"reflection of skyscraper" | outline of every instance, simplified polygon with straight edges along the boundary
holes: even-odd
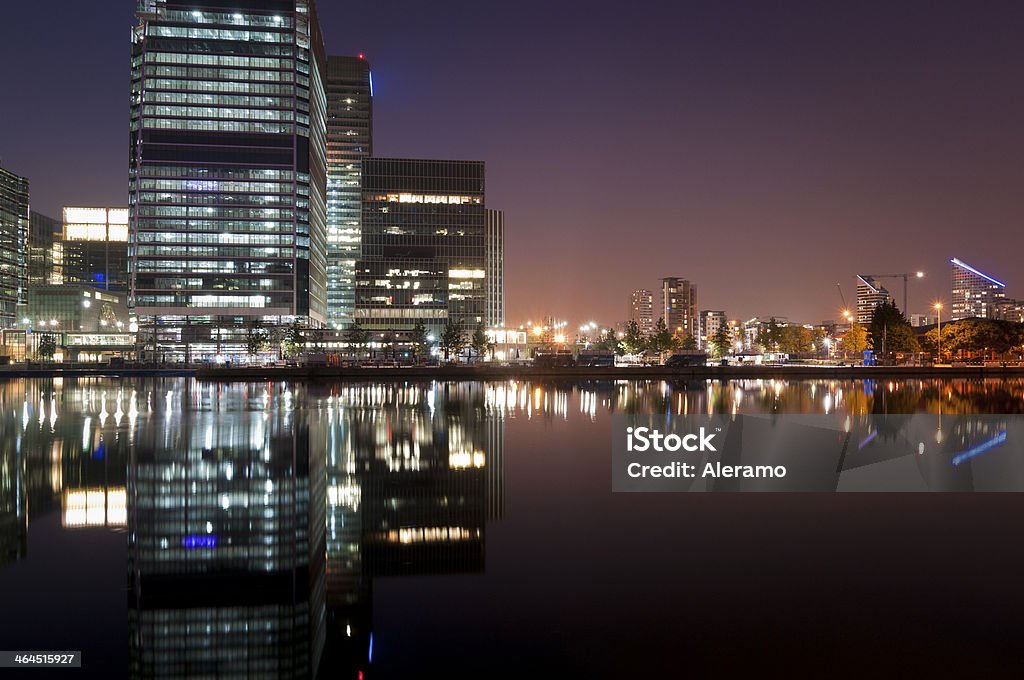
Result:
[[[0,449],[0,507],[0,566],[24,558],[27,553],[28,516],[26,499],[27,489],[24,477],[24,462],[22,453],[11,438],[5,437]]]
[[[502,474],[503,420],[497,412],[488,412],[485,386],[474,382],[399,386],[350,385],[330,392],[316,416],[310,415],[310,432],[318,441],[326,439],[328,596],[331,633],[326,662],[332,669],[359,670],[369,662],[372,584],[374,577],[431,573],[479,572],[483,569],[485,520],[501,517],[503,509]]]
[[[271,396],[246,384],[179,395],[201,405],[190,417],[179,417],[180,404],[170,394],[148,429],[138,434],[132,454],[128,494],[131,651],[132,674],[138,678],[190,675],[224,676],[266,673],[273,677],[313,677],[318,666],[324,638],[324,477],[321,456],[311,454],[306,422],[291,417],[291,392],[283,390]],[[265,394],[264,409],[246,407]]]

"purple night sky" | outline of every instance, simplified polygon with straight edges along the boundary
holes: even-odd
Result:
[[[698,283],[700,309],[723,309],[733,318],[772,314],[810,323],[839,316],[838,280],[850,301],[856,274],[925,270],[929,277],[911,284],[911,313],[940,297],[949,303],[949,257],[956,256],[1008,283],[1008,295],[1023,298],[1024,188],[1024,4],[1017,2],[619,2],[349,2],[320,0],[319,7],[329,53],[368,55],[375,81],[375,151],[381,156],[477,159],[488,162],[488,206],[506,211],[506,292],[510,324],[547,314],[607,324],[624,319],[630,289],[655,286],[660,276],[684,276]],[[5,168],[31,178],[33,208],[58,218],[63,204],[125,205],[127,190],[129,39],[135,1],[5,2],[0,30],[3,97],[0,109],[0,157]],[[889,289],[901,301],[903,284],[893,281]]]

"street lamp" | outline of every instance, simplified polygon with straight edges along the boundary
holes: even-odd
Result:
[[[934,305],[934,308],[937,312],[937,337],[938,359],[941,363],[941,315],[942,303],[937,301]]]

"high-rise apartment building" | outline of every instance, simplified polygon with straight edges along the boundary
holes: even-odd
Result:
[[[636,323],[640,331],[644,335],[648,335],[653,331],[654,325],[654,313],[653,292],[648,289],[638,289],[631,292],[628,320]]]
[[[63,212],[63,227],[60,240],[54,244],[55,254],[53,272],[54,283],[77,283],[114,291],[123,292],[127,290],[128,226],[129,212],[127,208],[96,208],[64,207]]]
[[[339,329],[351,325],[355,306],[355,266],[360,254],[361,232],[361,190],[362,160],[372,155],[372,78],[369,63],[361,56],[328,56],[325,82],[327,110],[327,312],[329,327]]]
[[[363,162],[362,254],[356,268],[356,320],[367,330],[408,331],[420,322],[438,335],[449,320],[466,332],[485,320],[487,292],[486,251],[487,220],[484,196],[484,163],[472,161],[422,160],[371,158]]]
[[[1005,292],[1006,284],[956,258],[950,260],[952,267],[952,320],[971,318],[993,318],[996,309],[1006,298]]]
[[[690,335],[696,340],[699,332],[697,312],[697,289],[696,285],[685,279],[670,277],[661,279],[661,293],[659,314],[664,320],[669,330],[677,336]]]
[[[880,285],[876,279],[868,275],[857,275],[857,301],[856,318],[858,323],[864,325],[870,324],[874,309],[880,304],[892,298],[886,288]]]
[[[700,313],[700,334],[698,340],[698,346],[702,349],[708,349],[713,338],[718,331],[729,324],[724,311],[710,310],[702,310]]]
[[[29,252],[28,243],[30,226],[29,181],[0,167],[0,328],[13,328],[18,318],[19,305],[24,305],[26,301]]]
[[[504,328],[506,322],[505,315],[504,280],[504,212],[495,210],[486,210],[487,220],[485,250],[486,266],[486,303],[485,324],[490,328]]]
[[[246,331],[253,326],[301,322],[317,328],[326,322],[326,105],[322,75],[326,61],[314,0],[250,0],[232,3],[214,0],[141,0],[132,37],[129,222],[130,304],[137,316],[144,358],[212,358],[216,353],[246,353]]]

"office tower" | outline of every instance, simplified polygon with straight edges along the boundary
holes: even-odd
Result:
[[[123,292],[127,290],[128,208],[92,208],[64,207],[63,212],[63,226],[61,238],[58,244],[60,252],[60,283],[84,284],[112,291]]]
[[[646,289],[637,289],[632,292],[631,297],[629,311],[629,321],[635,322],[643,335],[647,335],[651,333],[654,327],[653,291]]]
[[[870,324],[874,309],[880,304],[892,298],[886,288],[880,285],[876,279],[868,275],[857,275],[857,303],[856,316],[858,323],[865,325]]]
[[[485,324],[490,328],[503,328],[505,324],[504,269],[504,211],[486,210],[487,217],[485,250],[486,290],[486,305]]]
[[[1006,297],[1005,292],[1006,284],[976,269],[956,258],[950,260],[952,267],[952,320],[971,318],[993,318],[994,308],[1002,304]]]
[[[344,328],[351,325],[355,306],[355,266],[360,254],[361,230],[361,184],[362,160],[372,155],[372,77],[369,64],[361,55],[357,57],[328,56],[325,83],[327,106],[327,321],[331,328]]]
[[[688,280],[672,277],[662,279],[661,296],[661,302],[659,314],[670,331],[677,336],[690,335],[696,340],[698,333],[697,306],[697,287]]]
[[[62,233],[62,223],[55,219],[34,211],[30,211],[30,224],[28,242],[27,285],[31,286],[49,284],[53,282],[52,278],[54,274],[54,245],[60,241]]]
[[[26,302],[29,251],[28,240],[30,226],[29,181],[0,167],[0,328],[13,328],[18,317],[18,307]]]
[[[729,325],[724,311],[706,310],[700,311],[700,336],[698,342],[699,347],[703,349],[708,349],[713,338],[718,331],[723,327]]]
[[[419,322],[438,335],[449,320],[467,332],[484,320],[486,297],[484,166],[483,162],[371,158],[363,162],[363,191],[362,258],[357,262],[356,291],[356,321],[369,330],[409,331]]]
[[[216,1],[145,0],[140,3],[132,41],[129,226],[130,304],[137,315],[144,359],[210,358],[229,353],[247,354],[245,335],[253,326],[301,323],[320,328],[326,321],[326,106],[322,78],[326,57],[313,0],[251,0],[234,4]]]

